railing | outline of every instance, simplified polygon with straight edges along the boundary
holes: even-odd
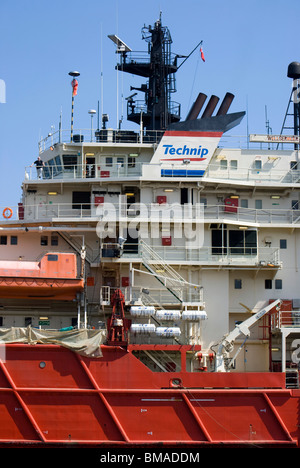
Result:
[[[140,162],[132,158],[128,162],[125,156],[117,157],[112,157],[112,161],[108,164],[105,160],[91,164],[64,164],[58,155],[59,160],[56,164],[55,158],[47,161],[42,169],[41,175],[38,175],[35,167],[29,166],[25,166],[25,180],[37,180],[39,177],[41,180],[56,179],[86,179],[124,177],[134,177],[149,176],[154,178],[161,177],[161,170],[168,170],[168,177],[178,177],[178,165],[167,164]],[[210,164],[207,168],[202,180],[211,179],[252,182],[259,181],[263,182],[286,183],[298,183],[300,180],[300,170],[287,170],[282,169],[256,170],[250,167],[234,169],[229,168],[223,169],[217,164]],[[189,177],[192,166],[180,164],[180,177]]]
[[[250,141],[249,135],[239,135],[235,134],[225,133],[220,140],[219,147],[223,148],[226,147],[244,149],[252,149],[273,151],[278,150],[289,150],[294,151],[294,142],[282,142],[278,143],[277,141],[260,142]]]
[[[281,310],[273,314],[271,314],[271,329],[273,330],[283,328],[299,328],[300,330],[300,311],[281,311]]]
[[[103,305],[109,305],[111,298],[113,294],[116,289],[121,289],[125,299],[125,302],[131,303],[134,302],[147,302],[147,305],[152,305],[160,308],[161,304],[171,306],[180,306],[180,302],[169,291],[164,288],[147,288],[140,286],[133,286],[117,288],[112,287],[108,286],[101,286],[100,291],[100,303]],[[203,302],[204,299],[203,294],[203,290],[201,287],[200,292],[197,298],[197,301]],[[144,300],[147,295],[147,301]]]
[[[76,144],[91,143],[115,143],[113,144],[120,143],[138,144],[145,143],[154,144],[159,142],[164,132],[156,130],[137,132],[131,130],[95,129],[90,128],[88,129],[74,129],[72,140],[71,139],[71,132],[69,129],[65,130],[66,129],[59,130],[49,134],[46,138],[41,139],[38,144],[39,148],[39,154],[58,143],[72,143]]]
[[[185,246],[178,246],[174,245],[170,246],[151,245],[152,250],[154,250],[164,262],[182,263],[183,262],[195,262],[207,265],[218,265],[245,266],[272,267],[280,265],[279,249],[268,247],[216,247],[199,245],[197,248],[189,248]],[[124,258],[136,258],[143,259],[144,252],[142,242],[134,244],[124,244],[121,250],[119,244],[109,243],[110,244],[103,243],[101,246],[101,252],[102,260],[116,256]],[[157,263],[157,259],[146,253],[147,262],[154,265]]]
[[[149,131],[137,132],[130,130],[118,130],[110,128],[104,129],[99,129],[88,128],[84,129],[74,129],[72,142],[71,139],[71,129],[63,129],[49,133],[47,137],[43,138],[39,141],[39,148],[40,152],[44,151],[57,143],[82,143],[86,142],[105,143],[123,143],[121,142],[136,143],[146,142],[153,143],[158,143],[163,135],[164,131]],[[224,134],[221,139],[219,145],[220,148],[254,149],[263,150],[277,150],[278,142],[250,142],[248,135],[236,135]],[[279,143],[279,150],[293,150],[293,144]],[[171,108],[171,112],[175,114],[179,114],[179,104],[174,102],[174,108]]]
[[[59,180],[80,179],[111,178],[138,177],[142,175],[143,171],[143,163],[133,160],[130,162],[123,161],[123,162],[112,161],[110,165],[102,164],[83,164],[85,165],[77,164],[67,165],[60,162],[57,164],[52,160],[45,163],[40,175],[38,173],[35,167],[29,166],[25,166],[25,181],[30,180]]]
[[[75,218],[80,219],[97,218],[97,220],[139,222],[160,222],[167,226],[167,224],[192,221],[196,223],[213,222],[223,223],[234,222],[242,226],[248,223],[259,225],[289,224],[294,225],[300,223],[300,210],[276,209],[258,209],[235,207],[229,210],[227,205],[208,205],[200,204],[194,205],[188,204],[184,205],[176,204],[138,203],[128,204],[125,202],[114,203],[101,201],[100,202],[95,199],[95,203],[78,203],[80,202],[69,203],[41,202],[34,205],[24,205],[20,202],[18,206],[4,207],[0,208],[0,215],[4,220],[39,220],[57,218]]]
[[[115,203],[100,201],[100,202],[95,199],[94,203],[82,203],[78,202],[70,203],[64,203],[46,202],[46,197],[44,202],[32,205],[23,205],[21,202],[18,206],[4,207],[0,208],[0,215],[4,221],[17,220],[38,220],[58,218],[63,219],[73,218],[80,219],[87,219],[92,217],[100,220],[137,222],[141,221],[146,222],[160,222],[167,226],[177,222],[189,222],[200,223],[217,221],[225,224],[229,222],[244,226],[248,223],[258,225],[272,225],[276,224],[283,225],[295,225],[300,223],[300,210],[296,209],[255,209],[238,207],[228,210],[228,206],[224,205],[220,205],[188,204],[184,205],[178,204],[137,203],[129,204],[123,201]],[[57,195],[49,195],[48,198],[54,197]],[[124,200],[123,196],[120,200]]]
[[[248,167],[239,167],[234,169],[230,167],[225,168],[220,166],[220,164],[212,163],[207,167],[204,178],[235,180],[250,181],[265,181],[270,182],[291,183],[295,183],[299,182],[300,175],[300,171],[297,169],[292,169],[288,170],[271,168],[267,169],[256,169],[252,166]]]
[[[129,118],[134,115],[140,117],[141,113],[146,114],[147,114],[147,106],[144,101],[140,100],[129,101],[128,99],[127,104],[127,112],[128,118]],[[171,101],[169,106],[169,110],[170,114],[176,116],[179,121],[180,117],[181,108],[180,104],[174,101]]]
[[[272,224],[278,223],[281,224],[297,224],[300,220],[300,210],[296,209],[257,209],[238,207],[229,207],[221,204],[219,205],[208,205],[204,208],[204,212],[203,214],[205,219],[222,220],[226,223],[230,220],[241,223]]]

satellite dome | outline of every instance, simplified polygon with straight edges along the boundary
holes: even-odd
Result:
[[[298,62],[291,62],[288,67],[287,75],[289,78],[293,78],[295,79],[300,78],[300,63]]]

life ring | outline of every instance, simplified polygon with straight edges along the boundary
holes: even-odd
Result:
[[[11,218],[13,214],[13,212],[11,208],[7,207],[3,210],[3,217],[7,219]]]

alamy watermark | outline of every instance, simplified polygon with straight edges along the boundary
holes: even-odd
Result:
[[[204,243],[204,204],[200,203],[182,205],[178,203],[168,204],[152,204],[136,203],[130,204],[119,202],[118,204],[108,203],[104,203],[98,206],[96,210],[96,215],[99,219],[96,229],[97,236],[102,239],[115,237],[125,235],[124,233],[139,242],[139,239],[157,239],[163,237],[172,235],[173,239],[184,239],[186,248],[200,248]]]

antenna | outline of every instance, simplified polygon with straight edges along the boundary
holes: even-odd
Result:
[[[114,35],[108,35],[108,37],[111,41],[115,43],[117,47],[116,52],[116,53],[121,54],[122,54],[122,63],[124,63],[126,59],[126,54],[127,52],[131,52],[133,50],[128,46],[127,46],[125,42],[121,40],[118,36],[113,34]],[[118,99],[119,87],[118,78],[118,74],[117,72],[117,127],[120,128],[122,120],[122,115],[120,120],[118,121],[119,110],[118,105]],[[118,73],[118,67],[118,66],[116,67]]]
[[[269,124],[269,121],[267,117],[267,107],[265,104],[265,115],[266,123],[265,121],[266,126],[267,134],[268,135],[272,134],[272,129]],[[270,142],[268,145],[268,149],[270,149]]]
[[[100,51],[101,56],[100,65],[100,90],[101,108],[101,118],[102,120],[103,112],[103,95],[104,97],[103,90],[103,46],[102,27],[102,22],[101,24],[101,32]],[[98,125],[97,127],[99,131],[99,127],[100,123],[99,120],[99,100],[98,102]]]
[[[117,53],[123,53],[130,52],[133,50],[128,46],[127,46],[125,42],[121,40],[118,36],[114,35],[108,35],[108,38],[112,40],[117,46],[116,54]]]

